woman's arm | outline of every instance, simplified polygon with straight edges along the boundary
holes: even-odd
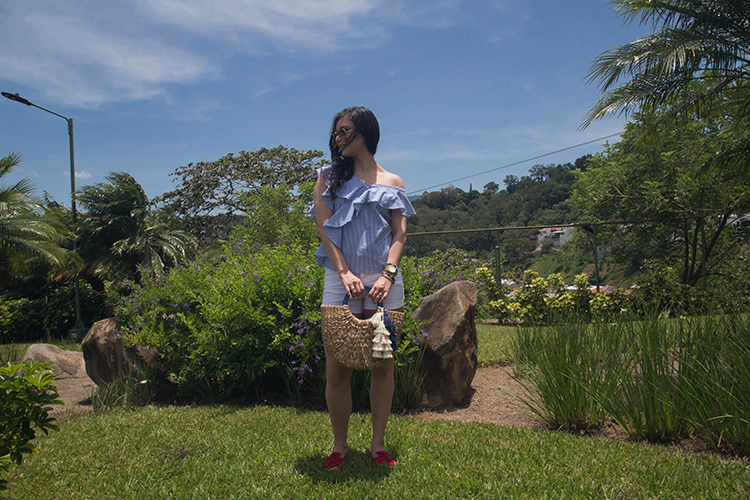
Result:
[[[358,297],[364,291],[364,287],[360,279],[351,272],[343,257],[341,250],[327,236],[324,229],[324,225],[334,213],[322,200],[322,195],[327,188],[320,174],[317,180],[314,192],[314,205],[316,217],[316,228],[325,252],[338,274],[345,289],[350,298]]]
[[[388,254],[388,262],[392,263],[399,266],[405,244],[406,236],[406,222],[407,218],[401,213],[400,209],[395,209],[391,211],[391,220],[392,242]],[[386,278],[381,276],[372,287],[369,296],[376,303],[384,301],[388,294],[392,285],[391,281]]]

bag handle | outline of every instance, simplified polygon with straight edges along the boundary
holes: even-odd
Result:
[[[350,295],[346,294],[343,301],[343,305],[348,305],[349,300],[349,296]],[[364,291],[365,289],[365,293],[368,293],[371,289],[371,287],[365,286]],[[377,305],[377,307],[383,307],[383,303],[382,302],[378,302]]]

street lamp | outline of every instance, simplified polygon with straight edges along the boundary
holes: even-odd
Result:
[[[75,194],[75,178],[74,145],[73,119],[69,118],[43,107],[39,106],[16,94],[12,94],[7,92],[1,92],[2,96],[14,101],[24,104],[28,106],[32,106],[64,119],[68,125],[70,160],[71,200],[72,219],[74,230],[77,222],[77,216]],[[76,322],[74,328],[69,331],[68,340],[73,341],[80,342],[88,330],[84,325],[81,318],[80,296],[79,289],[79,277],[77,272],[74,279],[76,318]],[[74,251],[77,250],[77,239],[74,237]]]

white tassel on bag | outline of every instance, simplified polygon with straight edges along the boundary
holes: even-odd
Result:
[[[375,335],[373,339],[372,352],[373,358],[388,359],[393,358],[392,348],[389,333],[385,326],[382,307],[378,309],[378,310],[369,320],[373,326]]]

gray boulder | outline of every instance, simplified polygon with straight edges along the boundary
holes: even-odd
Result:
[[[476,285],[469,281],[459,281],[451,284],[424,299],[412,315],[413,319],[423,324],[422,328],[427,332],[427,349],[423,358],[422,367],[427,372],[423,384],[423,405],[433,408],[460,404],[469,390],[478,366],[477,353],[478,344],[475,320],[477,299]]]
[[[85,366],[83,353],[79,352],[63,350],[54,345],[48,344],[32,344],[27,349],[21,361],[38,361],[45,362],[50,361],[54,363],[50,368],[57,379],[81,378],[87,376]]]

